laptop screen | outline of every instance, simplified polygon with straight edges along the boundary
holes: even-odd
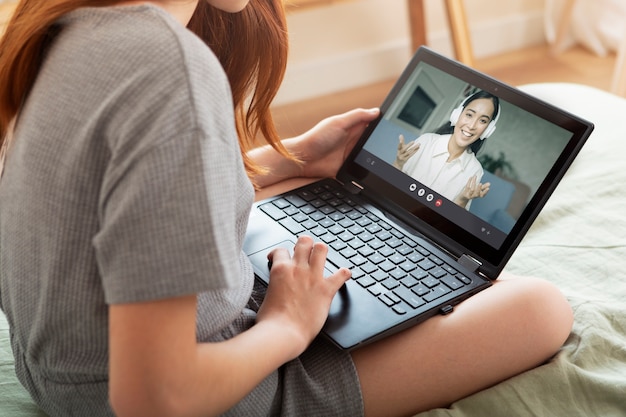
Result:
[[[479,259],[497,265],[508,257],[569,165],[590,131],[589,124],[477,72],[424,49],[418,52],[382,106],[380,118],[370,126],[353,152],[352,161],[342,170],[355,178],[358,184],[381,200],[423,221],[418,223],[428,235],[437,239],[446,247],[451,244]],[[412,223],[410,216],[399,215],[400,219]]]

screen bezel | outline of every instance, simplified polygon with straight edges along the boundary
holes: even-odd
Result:
[[[389,214],[410,226],[442,248],[459,258],[465,254],[479,262],[479,272],[492,279],[497,277],[566,171],[590,134],[593,129],[593,124],[554,106],[542,101],[487,75],[467,67],[460,63],[438,54],[426,47],[421,47],[417,51],[381,106],[379,117],[368,126],[337,175],[337,179],[343,183],[355,183],[362,189],[361,194],[380,206]],[[392,105],[417,67],[422,61],[471,85],[488,92],[536,116],[546,120],[570,132],[571,137],[544,180],[531,198],[512,229],[497,249],[440,214],[429,205],[422,203],[383,178],[367,170],[355,161],[364,144]]]

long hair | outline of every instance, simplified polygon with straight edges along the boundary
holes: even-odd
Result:
[[[254,146],[256,139],[260,136],[285,157],[295,160],[282,145],[273,123],[270,110],[270,105],[283,79],[287,62],[288,41],[285,17],[282,0],[251,0],[244,10],[238,13],[227,13],[212,7],[204,0],[200,0],[188,27],[202,39],[213,51],[221,63],[231,84],[238,137],[247,173],[250,177],[264,171],[262,167],[256,166],[247,156],[246,152]],[[115,5],[122,0],[20,0],[0,42],[0,149],[5,142],[11,121],[16,118],[34,83],[40,68],[47,44],[54,35],[54,22],[62,16],[80,7],[99,7]]]
[[[492,121],[497,119],[498,114],[500,107],[499,102],[499,98],[484,90],[479,90],[466,98],[463,103],[463,109],[472,102],[478,99],[486,98],[491,100],[493,104],[494,108],[494,112],[491,118]],[[439,134],[450,134],[454,131],[454,127],[451,122],[448,122],[438,128],[434,133]],[[470,145],[469,147],[476,156],[477,154],[484,144],[486,138],[481,140],[477,140]]]

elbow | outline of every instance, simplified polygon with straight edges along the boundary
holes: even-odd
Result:
[[[142,387],[133,386],[119,387],[109,386],[109,403],[116,417],[188,417],[201,416],[205,417],[219,415],[228,409],[223,407],[218,410],[207,404],[206,398],[202,400],[195,399],[186,392],[173,389],[150,389],[146,384]]]
[[[174,417],[184,417],[194,415],[184,404],[184,400],[175,395],[151,392],[140,387],[125,388],[109,386],[109,403],[116,417]]]

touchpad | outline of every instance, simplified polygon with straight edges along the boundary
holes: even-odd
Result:
[[[293,256],[293,249],[295,245],[295,242],[289,240],[285,240],[261,250],[248,256],[254,268],[256,275],[267,284],[269,283],[270,265],[267,255],[273,250],[277,248],[284,248],[288,249],[290,256]],[[333,273],[328,268],[329,264],[327,263],[323,276],[327,277]]]

